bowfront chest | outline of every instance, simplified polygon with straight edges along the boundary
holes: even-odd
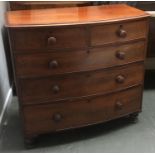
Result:
[[[142,104],[142,98],[144,74],[144,63],[147,45],[148,23],[148,15],[143,11],[124,5],[103,5],[104,6],[76,7],[72,8],[56,9],[17,11],[8,11],[6,17],[6,25],[10,40],[11,51],[17,90],[19,100],[20,110],[26,142],[29,143],[37,135],[45,133],[58,131],[66,129],[81,127],[108,121],[125,116],[138,114],[141,110]]]

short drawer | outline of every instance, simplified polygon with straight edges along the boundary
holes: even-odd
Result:
[[[137,39],[142,38],[146,38],[147,36],[147,21],[143,20],[139,21],[127,22],[112,24],[102,25],[96,26],[92,26],[91,31],[91,45],[93,46],[107,44],[109,43],[122,42]]]
[[[20,87],[22,98],[21,98],[24,104],[37,104],[40,102],[51,101],[55,101],[67,99],[80,97],[87,96],[95,94],[101,94],[118,90],[126,88],[131,86],[136,85],[143,83],[143,79],[144,69],[143,63],[138,63],[130,65],[118,67],[110,69],[100,70],[88,72],[80,73],[68,74],[60,76],[55,76],[47,78],[20,79]]]
[[[94,48],[88,51],[80,50],[82,51],[62,52],[43,53],[33,54],[19,54],[15,55],[15,60],[17,75],[20,77],[44,76],[51,75],[68,73],[73,72],[85,71],[90,70],[94,70],[109,67],[122,65],[138,61],[140,61],[144,60],[145,52],[145,42],[143,41],[138,41],[140,42],[135,42],[131,44],[120,45],[103,47],[101,48]]]
[[[60,102],[57,104],[54,103],[50,104],[39,105],[33,106],[25,106],[23,110],[24,114],[25,121],[25,125],[26,133],[33,134],[33,133],[37,134],[46,132],[55,131],[72,128],[79,127],[102,122],[123,116],[127,115],[131,113],[138,112],[141,110],[141,102],[142,88],[140,87],[136,87],[124,91],[106,95],[102,96],[98,96],[86,98],[85,99],[72,101]]]
[[[84,28],[55,28],[45,27],[43,28],[38,28],[32,29],[34,28],[24,29],[16,29],[10,30],[11,38],[11,45],[14,53],[15,52],[21,53],[30,52],[39,52],[44,52],[44,50],[48,50],[51,51],[52,49],[56,49],[75,48],[80,48],[88,46],[85,44],[87,43],[86,38],[86,33]]]

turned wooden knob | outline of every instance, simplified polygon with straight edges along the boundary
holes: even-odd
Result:
[[[59,92],[60,90],[59,86],[58,85],[54,85],[52,89],[55,94]]]
[[[55,60],[53,60],[49,62],[49,68],[57,68],[58,66],[58,62]]]
[[[127,36],[127,32],[125,30],[121,29],[120,28],[117,32],[117,35],[122,38],[125,38]]]
[[[116,78],[116,82],[119,83],[123,83],[125,81],[125,77],[121,75],[118,75]]]
[[[59,113],[57,113],[53,115],[53,120],[56,122],[60,122],[62,119],[62,115]]]
[[[125,53],[120,51],[118,51],[117,50],[116,55],[117,58],[122,60],[125,59]]]
[[[51,45],[56,43],[56,38],[54,37],[49,37],[48,40],[48,45]]]
[[[117,101],[116,103],[116,107],[119,111],[120,110],[123,108],[123,103],[121,101]]]

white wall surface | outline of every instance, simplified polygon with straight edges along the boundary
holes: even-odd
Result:
[[[0,113],[1,115],[1,111],[6,98],[8,92],[10,88],[8,74],[7,68],[6,57],[4,49],[3,40],[2,33],[5,21],[4,17],[5,9],[5,2],[0,1]]]

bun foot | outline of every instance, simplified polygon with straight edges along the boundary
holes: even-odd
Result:
[[[25,138],[24,144],[25,142],[25,146],[27,149],[31,149],[35,147],[36,145],[36,135],[35,137],[27,138]]]
[[[134,114],[130,114],[129,117],[130,121],[134,123],[137,123],[138,121],[138,117],[139,113],[132,113]]]

